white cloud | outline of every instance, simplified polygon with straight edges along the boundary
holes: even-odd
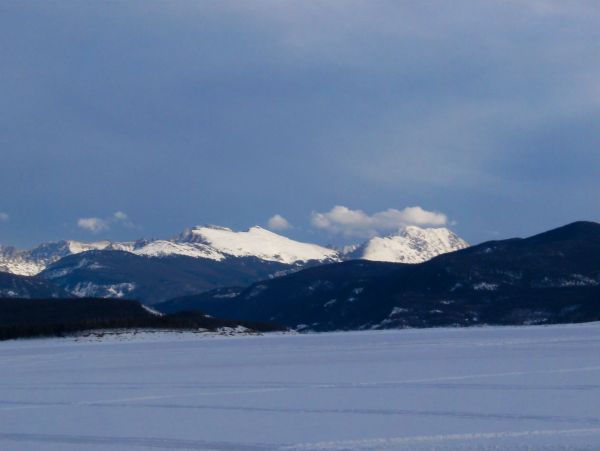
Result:
[[[344,206],[336,206],[327,213],[312,212],[312,225],[320,229],[334,233],[349,236],[358,236],[365,237],[372,236],[382,233],[395,231],[408,225],[427,226],[442,226],[448,224],[448,219],[445,214],[438,212],[425,210],[419,206],[409,207],[399,210],[392,208],[370,215],[361,210],[352,210]]]
[[[9,221],[10,217],[7,213],[3,212],[0,212],[0,222],[5,222]]]
[[[128,219],[129,219],[127,214],[121,211],[118,211],[113,214],[113,216],[114,218],[119,221],[128,221]]]
[[[109,229],[109,225],[107,221],[103,219],[94,217],[88,218],[80,218],[77,223],[78,227],[96,233]]]
[[[286,230],[291,228],[292,226],[287,219],[282,216],[278,214],[273,215],[268,221],[267,225],[269,229],[283,231],[281,230]]]
[[[121,211],[114,212],[114,214],[107,218],[100,218],[94,217],[84,218],[80,218],[77,223],[78,227],[96,233],[110,229],[113,224],[118,224],[127,227],[134,227],[127,214]]]
[[[121,225],[130,228],[136,227],[135,226],[127,214],[121,211],[118,211],[113,214],[112,221],[113,222],[121,224]]]

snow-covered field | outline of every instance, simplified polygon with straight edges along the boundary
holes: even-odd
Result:
[[[97,340],[52,339],[0,342],[0,446],[1,450],[174,449],[213,449],[217,450],[310,449],[600,449],[600,323],[571,326],[416,330],[251,337],[201,337],[191,334],[146,334]]]

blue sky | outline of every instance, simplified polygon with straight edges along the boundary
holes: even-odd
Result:
[[[24,246],[55,239],[131,239],[141,237],[168,237],[193,224],[213,223],[241,229],[257,224],[266,226],[273,215],[281,215],[292,226],[283,233],[299,239],[340,244],[374,233],[387,233],[399,223],[447,224],[470,242],[526,235],[579,219],[600,220],[600,11],[596,2],[535,0],[492,2],[448,1],[175,1],[152,2],[0,1],[0,243]],[[417,216],[406,207],[421,207]]]

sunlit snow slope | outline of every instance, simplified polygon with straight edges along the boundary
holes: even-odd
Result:
[[[56,242],[46,243],[30,250],[17,249],[13,247],[4,247],[0,246],[0,271],[7,272],[14,274],[29,276],[36,275],[42,271],[49,265],[67,256],[81,253],[92,250],[108,250],[106,249],[130,251],[133,247],[132,243],[113,243],[109,241],[102,241],[89,243],[70,240]]]
[[[191,243],[198,243],[208,245],[217,252],[238,257],[254,256],[263,260],[279,262],[289,264],[314,260],[322,261],[327,260],[335,261],[340,259],[338,253],[334,250],[314,244],[295,241],[267,230],[258,226],[253,227],[244,232],[236,232],[228,228],[199,226],[188,231],[180,237],[180,241]]]
[[[375,261],[379,261],[403,263],[421,263],[439,255],[469,247],[468,243],[446,228],[421,228],[414,226],[408,226],[397,234],[384,237],[374,237],[352,252],[352,257]]]

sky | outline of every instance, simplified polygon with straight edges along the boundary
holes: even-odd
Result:
[[[66,238],[85,240],[169,237],[195,224],[216,224],[242,230],[257,224],[300,240],[339,244],[391,232],[404,225],[447,226],[472,243],[536,233],[577,220],[600,220],[600,10],[596,1],[506,0],[501,2],[364,0],[139,1],[111,2],[0,0],[0,243],[22,246]]]

